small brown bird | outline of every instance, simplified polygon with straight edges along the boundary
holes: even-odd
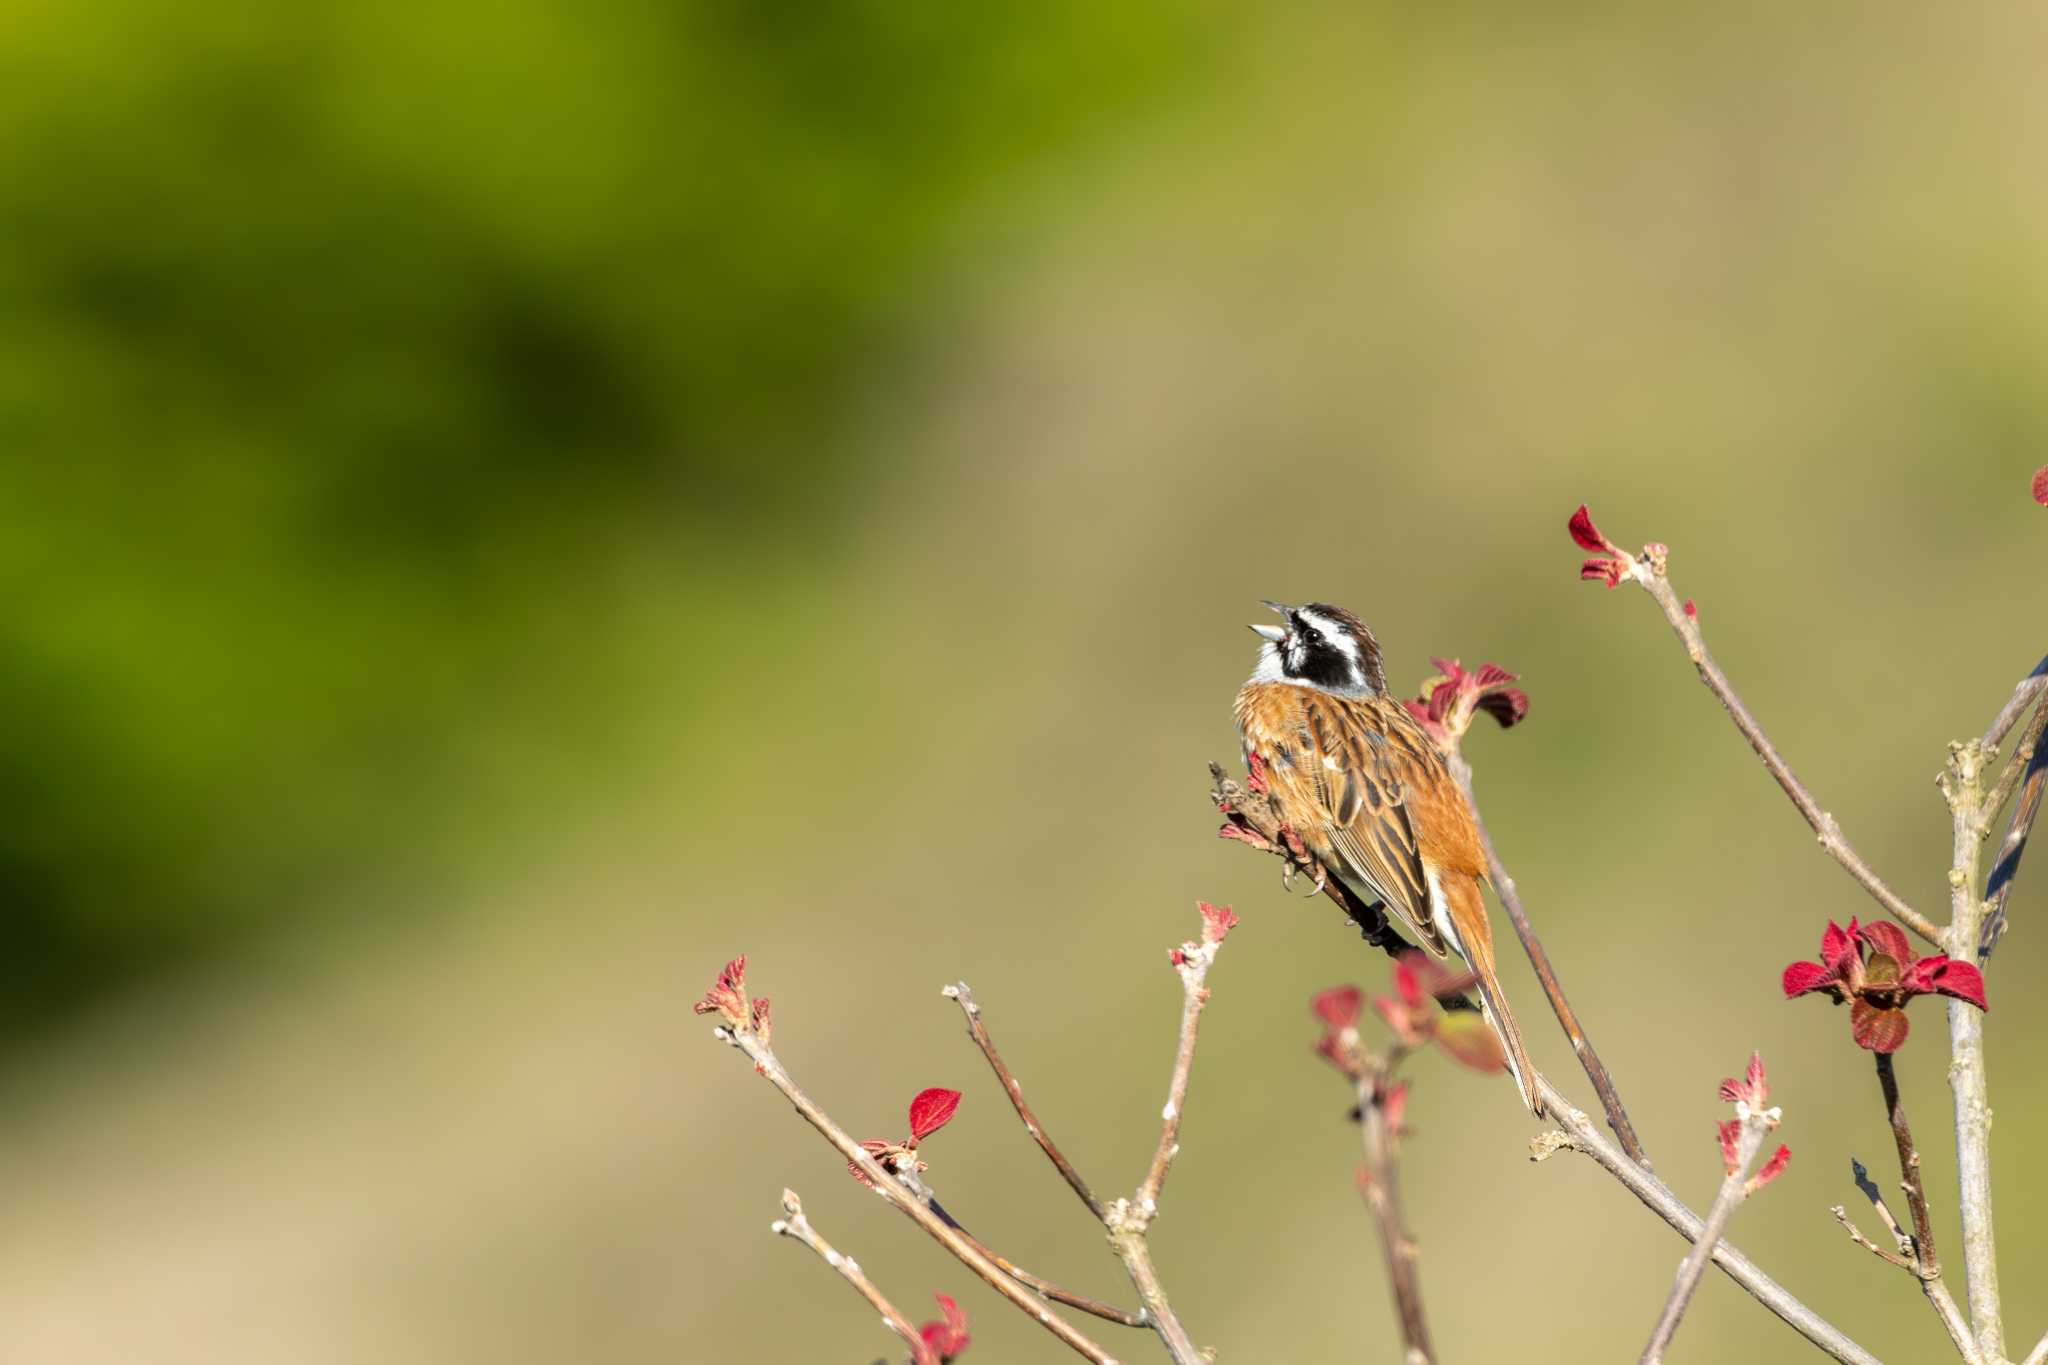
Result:
[[[1293,608],[1267,602],[1287,624],[1251,626],[1264,640],[1256,667],[1236,698],[1235,713],[1248,762],[1257,759],[1283,820],[1328,874],[1364,900],[1381,904],[1433,955],[1455,950],[1473,970],[1485,1016],[1504,1043],[1508,1065],[1526,1104],[1539,1118],[1545,1113],[1533,1089],[1534,1072],[1496,972],[1491,931],[1480,888],[1488,866],[1474,817],[1440,750],[1387,689],[1378,642],[1363,621],[1349,611],[1322,603]]]

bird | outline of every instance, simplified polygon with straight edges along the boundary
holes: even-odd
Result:
[[[1318,865],[1318,878],[1330,876],[1367,903],[1379,903],[1435,957],[1456,951],[1473,972],[1484,1015],[1503,1044],[1507,1065],[1525,1104],[1539,1118],[1545,1111],[1533,1087],[1536,1074],[1498,976],[1490,925],[1481,889],[1489,867],[1475,816],[1444,754],[1387,687],[1379,642],[1361,618],[1345,609],[1318,602],[1295,607],[1265,601],[1286,625],[1252,624],[1262,641],[1256,665],[1236,697],[1235,716],[1248,766],[1265,781],[1286,829],[1299,839]]]

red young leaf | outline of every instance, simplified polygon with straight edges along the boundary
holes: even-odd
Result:
[[[1430,689],[1427,701],[1427,713],[1432,720],[1441,723],[1449,717],[1455,708],[1460,685],[1457,681],[1446,680],[1438,683]]]
[[[728,1025],[737,1030],[746,1030],[750,1022],[750,1011],[744,978],[746,958],[744,953],[726,964],[710,991],[692,1006],[694,1013],[703,1014],[716,1012],[722,1015]]]
[[[1574,542],[1582,549],[1595,552],[1612,550],[1612,545],[1598,531],[1591,520],[1587,507],[1582,503],[1569,520],[1568,528]]]
[[[1905,975],[1903,986],[1912,993],[1936,993],[1962,1000],[1988,1012],[1983,980],[1980,969],[1973,964],[1938,954],[1913,962]]]
[[[1582,580],[1603,580],[1610,589],[1618,586],[1625,576],[1627,566],[1625,561],[1613,558],[1590,558],[1582,562],[1580,574]]]
[[[1216,906],[1206,902],[1198,901],[1198,908],[1204,920],[1202,936],[1204,944],[1220,944],[1229,931],[1241,921],[1229,906]]]
[[[1423,1008],[1428,998],[1423,986],[1418,968],[1428,962],[1422,953],[1411,950],[1400,955],[1391,966],[1393,983],[1404,1004],[1411,1010]]]
[[[1746,1191],[1752,1193],[1768,1184],[1783,1172],[1788,1163],[1791,1154],[1787,1146],[1780,1144],[1772,1154],[1746,1184]]]
[[[925,1138],[945,1125],[953,1116],[961,1100],[961,1092],[937,1087],[923,1090],[911,1101],[908,1114],[911,1139],[905,1146],[913,1148]]]
[[[1909,1034],[1909,1020],[1902,1009],[1880,1007],[1858,998],[1851,1005],[1851,1033],[1858,1045],[1873,1052],[1884,1053],[1896,1052],[1903,1044]]]
[[[1518,680],[1519,676],[1508,671],[1496,664],[1490,662],[1484,664],[1472,675],[1477,685],[1482,691]]]
[[[2034,501],[2041,505],[2048,506],[2048,466],[2044,466],[2035,472],[2031,481],[2031,493]]]
[[[1719,1088],[1719,1098],[1727,1102],[1743,1101],[1753,1109],[1762,1109],[1767,1099],[1768,1089],[1760,1053],[1753,1052],[1742,1080],[1724,1079]]]
[[[1471,989],[1477,977],[1469,970],[1453,971],[1445,964],[1416,949],[1408,949],[1397,960],[1397,964],[1407,966],[1413,973],[1423,993],[1438,1000],[1461,994]]]
[[[1389,1130],[1397,1134],[1402,1131],[1409,1086],[1405,1079],[1387,1087],[1380,1097],[1379,1103]]]
[[[1335,1030],[1326,1030],[1317,1040],[1312,1050],[1346,1075],[1353,1075],[1358,1069],[1358,1063],[1346,1048],[1341,1033]]]
[[[1859,929],[1857,921],[1853,916],[1846,931],[1830,919],[1822,936],[1820,956],[1823,963],[1832,970],[1837,970],[1855,953]]]
[[[940,1308],[943,1320],[926,1322],[920,1327],[920,1337],[923,1345],[936,1354],[941,1362],[950,1362],[966,1349],[971,1340],[967,1327],[967,1318],[952,1297],[943,1293],[935,1293],[934,1297]]]
[[[1405,699],[1401,704],[1423,728],[1441,743],[1446,737],[1438,720],[1431,715],[1430,707],[1425,701],[1418,699]]]
[[[1328,989],[1316,995],[1311,1002],[1312,1012],[1334,1032],[1355,1026],[1360,1016],[1363,1003],[1363,994],[1359,987],[1347,985]]]
[[[1407,1046],[1413,1046],[1421,1042],[1424,1038],[1416,1012],[1397,999],[1385,996],[1375,995],[1371,1000],[1372,1007],[1382,1018],[1399,1041]]]
[[[1791,964],[1784,969],[1781,983],[1785,997],[1790,998],[1812,991],[1822,989],[1834,984],[1837,975],[1818,963],[1809,961],[1799,961]]]
[[[1506,1070],[1506,1059],[1499,1039],[1480,1013],[1461,1010],[1444,1014],[1437,1019],[1434,1034],[1436,1040],[1446,1053],[1459,1062],[1481,1072],[1494,1073]]]
[[[1529,707],[1528,695],[1519,688],[1503,687],[1497,690],[1482,693],[1477,702],[1478,708],[1493,718],[1503,728],[1511,727],[1526,717]]]
[[[1717,1135],[1727,1173],[1733,1175],[1738,1168],[1738,1145],[1741,1129],[1739,1120],[1730,1119],[1717,1122]]]
[[[1899,963],[1911,962],[1913,956],[1911,947],[1903,931],[1897,926],[1887,921],[1874,921],[1861,927],[1859,936],[1877,952],[1889,956]]]
[[[770,1042],[772,1034],[771,1004],[768,997],[753,999],[751,1013],[751,1022],[752,1030],[764,1044]]]

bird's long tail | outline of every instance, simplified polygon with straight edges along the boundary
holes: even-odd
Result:
[[[1474,972],[1484,1017],[1503,1042],[1507,1065],[1525,1104],[1535,1116],[1542,1118],[1546,1112],[1535,1090],[1536,1071],[1527,1053],[1520,1030],[1498,978],[1490,926],[1476,877],[1450,877],[1440,890],[1439,903],[1450,923],[1438,925]]]

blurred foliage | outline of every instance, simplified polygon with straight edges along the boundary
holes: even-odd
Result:
[[[1199,14],[1163,3],[803,4],[272,5],[88,0],[10,5],[0,63],[0,440],[1,562],[13,587],[0,649],[0,1017],[38,1012],[286,911],[342,901],[448,821],[461,733],[494,722],[581,750],[616,698],[616,673],[651,652],[607,614],[605,572],[620,545],[663,540],[679,564],[770,530],[783,543],[830,537],[850,466],[825,423],[865,343],[887,330],[906,280],[945,246],[948,221],[1010,165],[1133,110],[1198,51]]]

